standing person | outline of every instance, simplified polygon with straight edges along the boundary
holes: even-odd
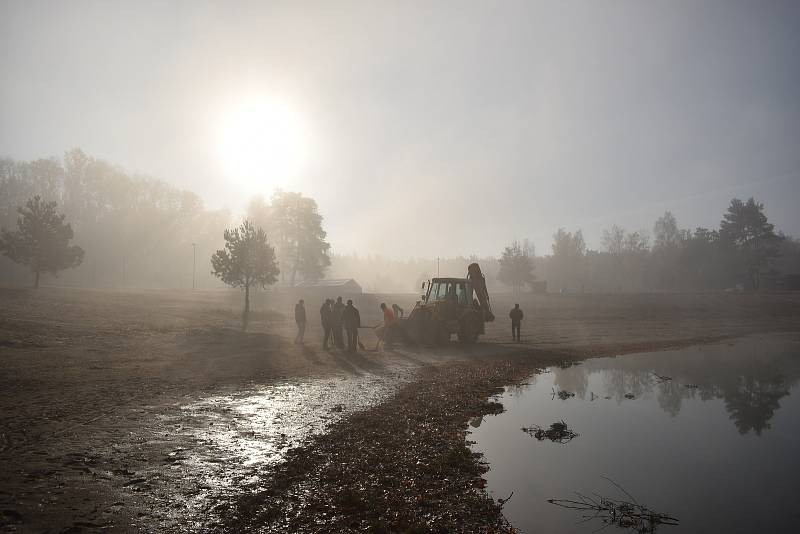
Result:
[[[343,301],[340,295],[333,306],[333,336],[335,345],[340,349],[344,349],[344,341],[342,327],[343,329],[343,323],[342,314],[345,308]]]
[[[323,344],[323,350],[328,350],[328,341],[332,338],[333,328],[333,318],[332,299],[326,299],[320,310],[321,321],[324,333]]]
[[[395,316],[391,308],[386,305],[386,303],[381,303],[380,307],[383,312],[384,322],[382,337],[385,346],[390,349],[392,348],[392,336],[391,329],[395,319]]]
[[[404,316],[404,310],[398,304],[394,303],[393,305],[392,303],[392,308],[395,318],[403,318]]]
[[[518,302],[514,308],[510,311],[509,316],[512,322],[512,340],[519,342],[520,338],[521,322],[524,316],[523,312],[520,308]]]
[[[295,306],[295,318],[297,325],[298,331],[297,335],[295,339],[295,344],[302,344],[304,336],[306,325],[306,311],[304,305],[304,300],[301,298]]]
[[[342,310],[342,322],[347,334],[347,340],[348,352],[353,353],[357,351],[358,337],[358,329],[361,325],[359,312],[353,305],[353,301],[348,299],[346,307]]]

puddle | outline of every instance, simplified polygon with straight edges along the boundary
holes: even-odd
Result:
[[[685,349],[588,360],[568,368],[550,368],[498,397],[507,412],[470,422],[474,449],[483,452],[491,469],[485,476],[490,492],[498,499],[514,495],[504,506],[505,517],[522,532],[566,533],[622,530],[599,519],[584,521],[595,512],[568,509],[548,503],[547,499],[578,499],[576,492],[595,499],[599,496],[630,501],[614,482],[651,510],[679,518],[679,526],[660,525],[659,532],[796,532],[800,521],[800,484],[796,478],[800,472],[800,336],[794,334],[755,338]],[[578,436],[562,442],[534,438],[532,426],[548,430],[551,424],[564,421]]]
[[[140,526],[152,525],[154,520],[165,529],[176,527],[204,530],[216,528],[219,515],[228,505],[230,499],[269,474],[268,468],[282,461],[289,449],[299,446],[312,435],[325,431],[328,426],[354,413],[371,407],[393,393],[410,378],[410,373],[401,373],[282,381],[225,391],[200,399],[178,404],[158,416],[161,432],[151,436],[143,446],[150,451],[158,451],[161,460],[138,469],[127,486],[131,492],[145,493],[152,513],[141,518]]]

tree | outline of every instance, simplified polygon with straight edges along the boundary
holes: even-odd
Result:
[[[656,286],[662,289],[674,290],[676,283],[678,266],[682,253],[682,249],[686,247],[691,236],[691,232],[680,230],[675,216],[667,210],[663,216],[656,220],[653,227],[654,238],[652,268]]]
[[[733,245],[728,241],[721,239],[718,231],[699,227],[693,232],[689,231],[684,233],[678,264],[678,270],[683,285],[693,290],[710,289],[722,289],[736,283],[736,274],[733,270],[736,264],[737,253]]]
[[[262,228],[257,228],[250,222],[246,220],[239,228],[226,229],[224,233],[225,249],[216,251],[211,258],[212,268],[212,274],[230,286],[245,289],[245,301],[243,315],[243,328],[246,329],[249,316],[249,299],[251,286],[262,287],[275,283],[279,272],[276,262],[274,249],[267,241],[266,234]]]
[[[553,254],[549,262],[547,272],[549,281],[555,287],[560,289],[573,285],[583,284],[585,269],[585,262],[586,246],[581,230],[577,230],[574,234],[560,227],[553,236],[554,241],[552,247]]]
[[[273,196],[269,205],[257,198],[252,201],[249,209],[250,217],[260,222],[267,230],[276,246],[283,273],[290,275],[290,283],[293,287],[298,274],[305,280],[321,279],[330,263],[329,250],[331,245],[325,241],[326,233],[322,227],[323,218],[318,212],[317,202],[299,193],[278,191]]]
[[[655,239],[654,245],[654,249],[671,248],[677,247],[680,243],[682,234],[678,227],[677,221],[675,217],[670,211],[666,211],[663,216],[656,220],[654,224],[653,231]]]
[[[615,224],[610,230],[603,230],[602,244],[608,253],[614,255],[621,255],[624,249],[625,235],[625,230]]]
[[[500,260],[500,269],[497,276],[500,281],[511,286],[515,293],[519,292],[525,284],[531,284],[536,278],[533,273],[534,267],[533,262],[534,250],[533,246],[526,240],[521,243],[515,241],[509,246],[505,247]]]
[[[761,271],[774,258],[779,255],[779,244],[783,238],[774,232],[774,225],[769,223],[764,211],[764,204],[756,202],[752,197],[746,202],[734,198],[723,217],[720,228],[720,234],[721,238],[730,242],[738,249],[743,267],[748,276],[753,288],[759,288]]]
[[[16,232],[3,229],[0,233],[0,251],[14,262],[27,266],[35,275],[34,287],[38,289],[41,272],[57,275],[58,271],[75,267],[81,263],[85,251],[76,245],[69,245],[69,241],[73,238],[73,231],[69,223],[64,223],[65,215],[56,213],[56,201],[47,202],[37,195],[27,201],[25,206],[18,208],[19,215]]]

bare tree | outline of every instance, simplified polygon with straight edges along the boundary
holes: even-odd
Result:
[[[611,229],[603,231],[602,242],[603,247],[609,254],[616,255],[621,255],[624,250],[625,230],[615,224]]]

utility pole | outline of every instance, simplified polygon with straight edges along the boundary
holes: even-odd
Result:
[[[195,290],[195,283],[196,261],[196,243],[192,243],[193,251],[193,260],[192,281],[192,289]]]

